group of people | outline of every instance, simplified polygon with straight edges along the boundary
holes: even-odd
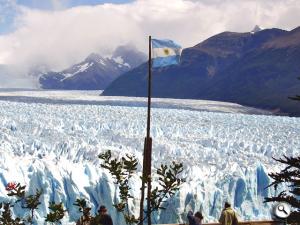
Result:
[[[220,224],[223,225],[238,225],[238,220],[237,216],[235,212],[231,207],[230,203],[226,202],[225,203],[224,208],[219,219]],[[203,216],[201,212],[196,212],[193,216],[193,212],[191,211],[189,211],[187,215],[188,221],[189,221],[189,225],[202,225]]]
[[[94,219],[90,220],[82,221],[78,221],[76,225],[113,225],[113,222],[111,217],[107,212],[107,210],[105,206],[100,206],[98,213]],[[224,208],[219,219],[220,224],[223,225],[238,225],[238,220],[235,212],[231,207],[230,203],[226,202],[225,203]],[[203,216],[201,212],[197,212],[193,215],[193,211],[189,211],[187,215],[188,221],[189,221],[189,225],[202,225]]]

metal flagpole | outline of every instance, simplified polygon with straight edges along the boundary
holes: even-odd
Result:
[[[151,96],[151,87],[152,73],[151,66],[152,68],[151,53],[151,36],[149,36],[149,52],[148,71],[148,76],[149,74],[148,81],[148,104],[147,123],[147,138],[146,136],[147,150],[146,158],[147,164],[147,185],[148,183],[147,192],[147,209],[148,225],[151,225],[151,211],[150,213],[151,205],[151,179],[151,174],[152,146],[152,139],[150,136],[150,124]]]
[[[142,224],[144,211],[143,209],[144,203],[145,182],[145,178],[147,181],[147,211],[148,225],[151,225],[151,211],[150,213],[151,205],[151,166],[152,144],[152,139],[150,136],[150,124],[151,102],[151,82],[152,72],[151,68],[152,64],[151,59],[151,36],[149,36],[149,50],[148,71],[148,101],[147,122],[147,135],[144,142],[144,148],[143,169],[143,175],[141,192],[140,213],[140,224]]]

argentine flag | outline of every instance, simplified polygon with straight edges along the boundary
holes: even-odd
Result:
[[[180,58],[182,47],[171,40],[164,39],[166,40],[151,39],[152,49],[152,66],[153,68],[162,67],[170,65],[177,64],[180,62]]]

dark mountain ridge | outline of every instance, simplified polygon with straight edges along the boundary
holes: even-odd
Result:
[[[180,65],[172,66],[153,70],[153,97],[184,98],[213,100],[233,102],[241,104],[290,113],[292,115],[300,115],[300,103],[288,99],[289,96],[293,96],[300,93],[300,83],[297,79],[300,75],[300,27],[290,31],[286,31],[279,29],[269,29],[263,30],[253,33],[250,32],[246,33],[224,32],[214,36],[192,47],[183,50]],[[147,64],[144,64],[139,67],[127,72],[119,77],[108,86],[103,93],[103,95],[138,96],[147,96]]]

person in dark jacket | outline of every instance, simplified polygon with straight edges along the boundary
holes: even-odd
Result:
[[[101,205],[98,211],[99,214],[97,215],[96,216],[92,222],[91,225],[113,225],[113,222],[111,217],[107,212],[107,211],[106,207],[102,205],[102,207]]]
[[[199,212],[199,211],[195,213],[195,214],[194,216],[192,211],[189,211],[187,215],[187,217],[189,221],[189,225],[202,225],[202,221],[203,217],[201,212]]]

